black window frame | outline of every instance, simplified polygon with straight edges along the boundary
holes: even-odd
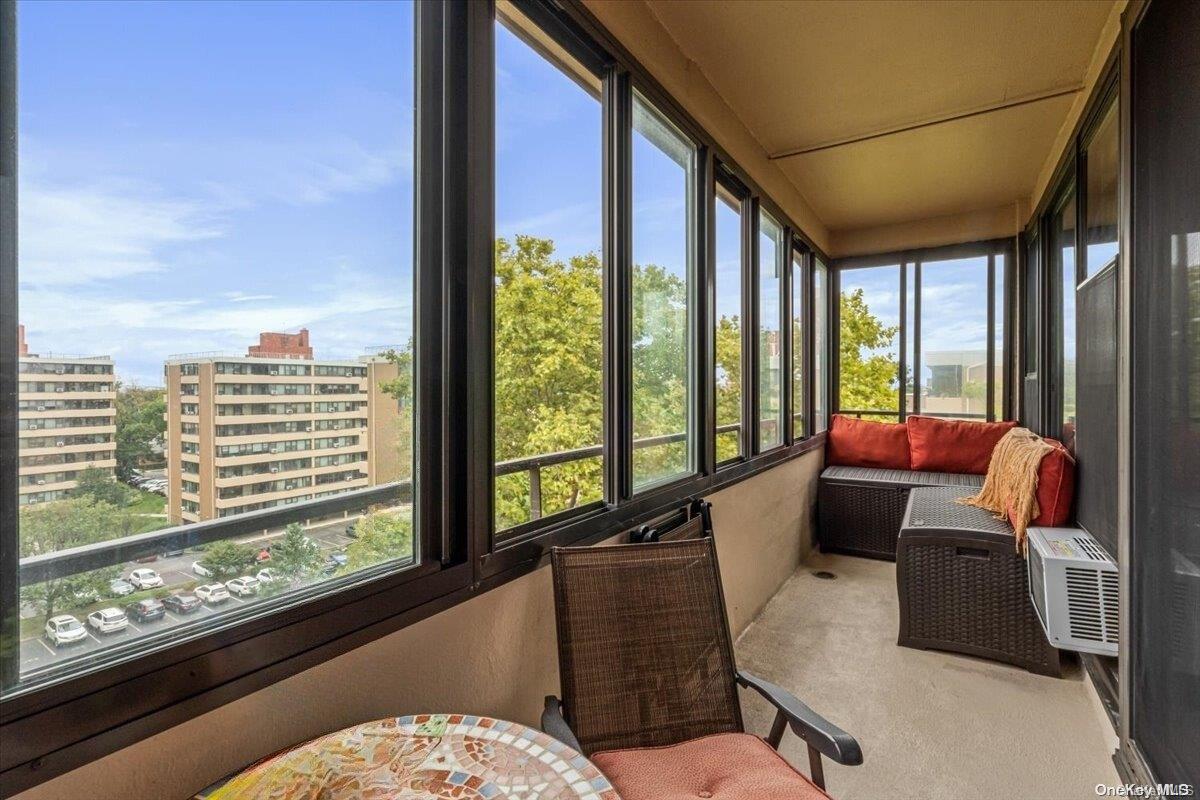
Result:
[[[706,348],[708,359],[705,369],[714,376],[714,381],[706,383],[706,408],[710,410],[711,419],[706,422],[706,428],[714,432],[712,447],[705,450],[705,471],[710,472],[746,461],[751,455],[750,431],[753,414],[753,398],[748,388],[753,333],[747,322],[753,314],[753,302],[750,289],[752,282],[753,195],[749,188],[738,178],[733,168],[714,157],[711,171],[712,181],[711,199],[706,199],[706,207],[711,207],[712,223],[709,227],[709,235],[706,245],[709,256],[706,262],[705,289],[705,303],[707,308],[712,309]],[[739,318],[741,376],[739,428],[739,452],[735,457],[717,462],[715,442],[717,435],[715,382],[716,354],[716,229],[717,185],[738,201],[739,225]]]
[[[831,328],[834,339],[830,364],[833,402],[831,414],[840,413],[874,419],[886,416],[889,421],[904,422],[909,415],[942,416],[923,413],[918,392],[914,392],[913,410],[907,410],[905,377],[910,369],[917,385],[921,362],[922,266],[926,262],[971,258],[987,258],[987,302],[988,334],[987,347],[987,411],[982,422],[1013,419],[1013,388],[1011,378],[1014,359],[1012,314],[1015,265],[1016,237],[1002,237],[965,243],[913,249],[839,259],[829,266],[831,277]],[[895,414],[871,409],[842,409],[840,403],[840,317],[841,275],[848,271],[877,267],[897,267],[898,311],[898,400]],[[1001,368],[1004,383],[1001,408],[995,408],[996,326],[1001,326],[1003,349]],[[997,281],[996,264],[998,257],[1004,258],[1005,281]],[[914,319],[908,320],[908,297],[910,279],[912,283]],[[995,319],[997,292],[1002,296],[1003,318]],[[908,348],[910,332],[912,337],[913,365],[908,363]]]
[[[830,309],[836,307],[835,264],[612,35],[583,6],[544,0],[513,0],[522,14],[584,64],[603,72],[604,182],[605,395],[605,502],[495,535],[493,514],[492,348],[495,2],[421,0],[417,5],[418,153],[415,304],[421,314],[415,366],[417,383],[416,504],[423,562],[417,567],[357,577],[340,589],[49,685],[0,698],[0,796],[9,796],[481,594],[544,565],[553,545],[596,543],[676,510],[696,498],[743,480],[823,446],[825,433],[796,438],[785,423],[781,445],[760,453],[753,412],[758,383],[755,369],[743,369],[744,458],[717,466],[712,424],[712,185],[718,169],[743,186],[751,213],[743,213],[743,225],[755,223],[760,206],[783,226],[783,247],[802,246],[809,253],[805,280],[810,307],[813,256],[828,266]],[[692,339],[695,408],[689,425],[697,455],[695,473],[633,494],[631,476],[629,369],[630,164],[632,93],[635,88],[697,146]],[[16,230],[16,0],[0,0],[0,318],[0,398],[0,529],[15,532],[17,507]],[[297,518],[298,506],[287,506],[122,541],[102,558],[124,558],[158,547],[213,540]],[[18,582],[4,579],[0,593],[0,664],[7,687],[17,679],[14,651]],[[0,535],[0,576],[51,566],[19,564],[14,535]],[[785,249],[780,293],[782,323],[791,323],[791,250]],[[348,508],[362,500],[357,493],[312,501],[324,513]],[[743,255],[743,309],[757,289],[745,276],[754,262]],[[834,412],[835,360],[831,357],[825,409]],[[811,353],[806,364],[805,414],[812,419]],[[781,362],[791,366],[792,336],[781,340]],[[745,338],[757,333],[753,312],[742,321]],[[783,390],[783,420],[792,418],[791,391]],[[825,340],[834,346],[837,322],[830,312]],[[811,346],[812,307],[805,314],[805,341]],[[744,363],[758,352],[744,341]],[[52,557],[63,565],[77,556]]]

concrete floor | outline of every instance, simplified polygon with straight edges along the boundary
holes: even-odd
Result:
[[[975,658],[897,647],[898,616],[894,563],[817,554],[790,578],[736,643],[739,666],[787,688],[820,713],[855,736],[863,747],[864,765],[849,768],[824,761],[828,791],[838,800],[931,800],[1095,798],[1095,784],[1117,784],[1109,739],[1097,702],[1074,659],[1063,680],[1037,676],[1020,669]],[[763,701],[743,693],[747,730],[766,735],[774,713]],[[807,758],[802,742],[788,732],[781,752],[807,774]],[[819,569],[835,572],[837,580],[818,580],[811,573]]]

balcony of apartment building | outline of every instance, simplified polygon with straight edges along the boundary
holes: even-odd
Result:
[[[70,493],[71,459],[115,450],[112,424],[0,435],[0,471],[9,486],[0,546],[0,797],[129,797],[842,798],[1192,796],[1200,779],[1200,399],[1200,204],[1194,143],[1200,139],[1200,5],[1159,0],[1060,3],[519,0],[274,5],[46,4],[0,0],[0,104],[23,112],[0,117],[4,176],[18,172],[14,143],[29,141],[38,169],[138,165],[138,182],[91,171],[96,193],[150,186],[186,187],[190,201],[142,196],[149,254],[102,278],[155,314],[186,306],[199,353],[171,357],[138,326],[109,375],[29,375],[0,358],[0,398],[106,398],[125,374],[165,373],[170,525],[132,534],[119,509]],[[30,264],[0,247],[0,318],[21,311],[39,339],[56,336],[37,305],[66,279],[46,241],[45,185],[8,182],[0,235],[16,237],[14,207],[29,207]],[[103,254],[135,205],[86,205],[112,228],[76,227]],[[61,128],[76,131],[92,156],[80,161],[36,145]],[[69,55],[82,76],[64,108],[52,66]],[[244,357],[215,350],[268,326]],[[105,609],[128,614],[128,626],[106,632]],[[147,274],[174,288],[148,301]]]

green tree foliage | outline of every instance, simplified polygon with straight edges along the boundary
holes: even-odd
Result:
[[[411,558],[413,553],[413,535],[411,519],[406,513],[373,509],[356,522],[356,537],[346,548],[347,563],[342,571],[352,572],[393,559]]]
[[[717,322],[715,351],[717,370],[716,387],[716,419],[718,427],[741,422],[742,411],[741,407],[742,351],[740,320],[739,315],[722,316]],[[739,455],[741,438],[745,431],[740,429],[716,435],[717,461],[724,461]]]
[[[602,273],[599,255],[591,253],[564,260],[554,258],[553,241],[520,235],[515,241],[497,240],[495,254],[496,283],[495,300],[495,459],[501,461],[601,444],[603,418],[602,357]],[[542,511],[546,516],[602,497],[602,465],[599,457],[546,468],[541,473]],[[525,473],[497,478],[496,526],[498,530],[530,519],[530,484]]]
[[[683,432],[687,430],[688,342],[687,285],[682,278],[656,265],[635,266],[633,306],[633,416],[635,440]],[[684,469],[686,465],[687,442],[678,442],[634,449],[634,472],[638,483],[649,483]]]
[[[210,544],[204,551],[202,563],[213,572],[213,577],[220,580],[227,580],[244,574],[249,566],[253,564],[258,549],[250,545],[238,543],[231,540],[222,540]]]
[[[161,454],[155,451],[155,443],[160,442],[166,429],[165,414],[165,390],[118,384],[116,400],[116,455],[118,476],[128,479],[133,470],[148,462],[157,462],[162,460]]]
[[[860,288],[849,293],[843,292],[840,298],[840,351],[839,356],[840,406],[847,409],[892,411],[898,408],[898,362],[895,356],[885,350],[894,343],[899,326],[885,326],[880,319],[871,313]]]
[[[21,507],[19,514],[19,557],[28,557],[107,540],[126,534],[129,526],[129,516],[109,503],[93,501],[89,498],[73,498],[64,500]],[[119,575],[119,568],[113,567],[22,586],[20,591],[22,604],[32,606],[47,617],[84,603],[92,598],[108,595],[108,583]]]
[[[77,478],[77,485],[71,492],[74,497],[90,498],[94,502],[104,502],[120,509],[130,504],[133,494],[129,489],[114,479],[112,475],[99,468],[89,467],[80,472]]]
[[[292,523],[286,527],[283,537],[272,545],[270,569],[290,581],[315,573],[322,563],[321,553],[317,545],[306,534],[303,527],[298,523]]]

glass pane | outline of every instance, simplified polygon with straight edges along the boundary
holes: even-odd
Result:
[[[502,16],[495,26],[496,81],[495,278],[495,528],[499,530],[603,499],[603,435],[602,165],[602,127],[599,80],[542,36],[536,49],[527,43],[531,24],[505,4],[499,7]],[[547,455],[573,450],[572,459],[548,466],[538,465]]]
[[[1086,157],[1087,186],[1086,203],[1087,228],[1086,247],[1086,268],[1088,276],[1097,273],[1115,258],[1118,252],[1117,239],[1118,173],[1119,164],[1117,104],[1114,100],[1091,141],[1087,146]]]
[[[413,429],[414,11],[409,3],[158,4],[131,2],[81,4],[23,2],[20,6],[20,228],[19,551],[28,568],[35,556],[88,545],[108,566],[62,558],[40,572],[28,569],[21,590],[21,677],[26,683],[48,681],[71,671],[285,604],[318,584],[345,585],[364,569],[413,563]],[[292,512],[252,533],[222,537],[220,521],[248,512],[284,508]],[[170,548],[150,540],[132,561],[115,546],[129,535],[188,524]],[[348,492],[353,511],[332,513],[320,500]]]
[[[913,414],[918,413],[918,391],[914,383],[914,377],[916,370],[916,339],[915,332],[917,285],[917,265],[913,263],[905,263],[902,268],[905,273],[905,319],[908,327],[905,338],[905,353],[904,400],[906,413]],[[919,411],[924,412],[923,404]]]
[[[828,314],[829,273],[825,264],[818,259],[814,258],[813,290],[814,294],[813,350],[815,355],[813,368],[814,390],[814,406],[813,433],[818,433],[827,429],[828,424],[826,402],[828,391],[828,349],[829,345],[828,328],[829,323]]]
[[[995,420],[1005,419],[1004,400],[1008,376],[1005,367],[1006,362],[1005,343],[1005,288],[1007,284],[1007,270],[1006,257],[1002,254],[997,254],[994,258],[994,297],[993,318],[994,322],[992,334],[994,344],[993,393],[993,411]]]
[[[1036,236],[1030,236],[1026,248],[1024,295],[1022,318],[1024,323],[1023,336],[1023,344],[1024,370],[1027,375],[1036,374],[1038,367],[1039,342],[1038,337],[1038,316],[1042,306],[1040,300],[1041,273],[1040,269],[1041,253],[1041,240]]]
[[[857,415],[863,412],[876,412],[861,416],[873,418],[899,417],[899,265],[849,269],[840,271],[839,394],[839,407],[844,413]]]
[[[759,427],[759,451],[782,444],[782,376],[781,351],[783,230],[767,213],[759,213],[758,293],[759,311],[758,348],[759,364],[757,408]]]
[[[716,455],[718,464],[743,455],[742,395],[743,356],[741,322],[742,292],[742,223],[739,200],[718,183],[716,194],[715,245],[716,319],[715,339]]]
[[[1076,296],[1075,231],[1076,209],[1075,196],[1073,190],[1052,221],[1051,256],[1056,262],[1052,273],[1055,305],[1053,310],[1057,331],[1056,345],[1058,350],[1059,388],[1061,419],[1061,441],[1073,451],[1074,445],[1076,395]]]
[[[988,258],[982,257],[924,262],[921,266],[921,296],[920,337],[921,359],[919,381],[921,414],[939,417],[986,420],[988,379],[987,364],[988,336]]]
[[[692,221],[694,217],[695,146],[641,96],[635,92],[633,114],[633,216],[632,223],[633,279],[633,428],[634,440],[633,479],[635,490],[693,472],[694,461],[690,419],[692,410],[690,285],[693,278],[694,251]]]
[[[791,334],[792,338],[791,391],[793,438],[800,439],[805,437],[805,423],[804,414],[805,404],[804,355],[805,343],[804,320],[805,283],[804,278],[804,254],[793,249],[792,260],[792,315]]]

